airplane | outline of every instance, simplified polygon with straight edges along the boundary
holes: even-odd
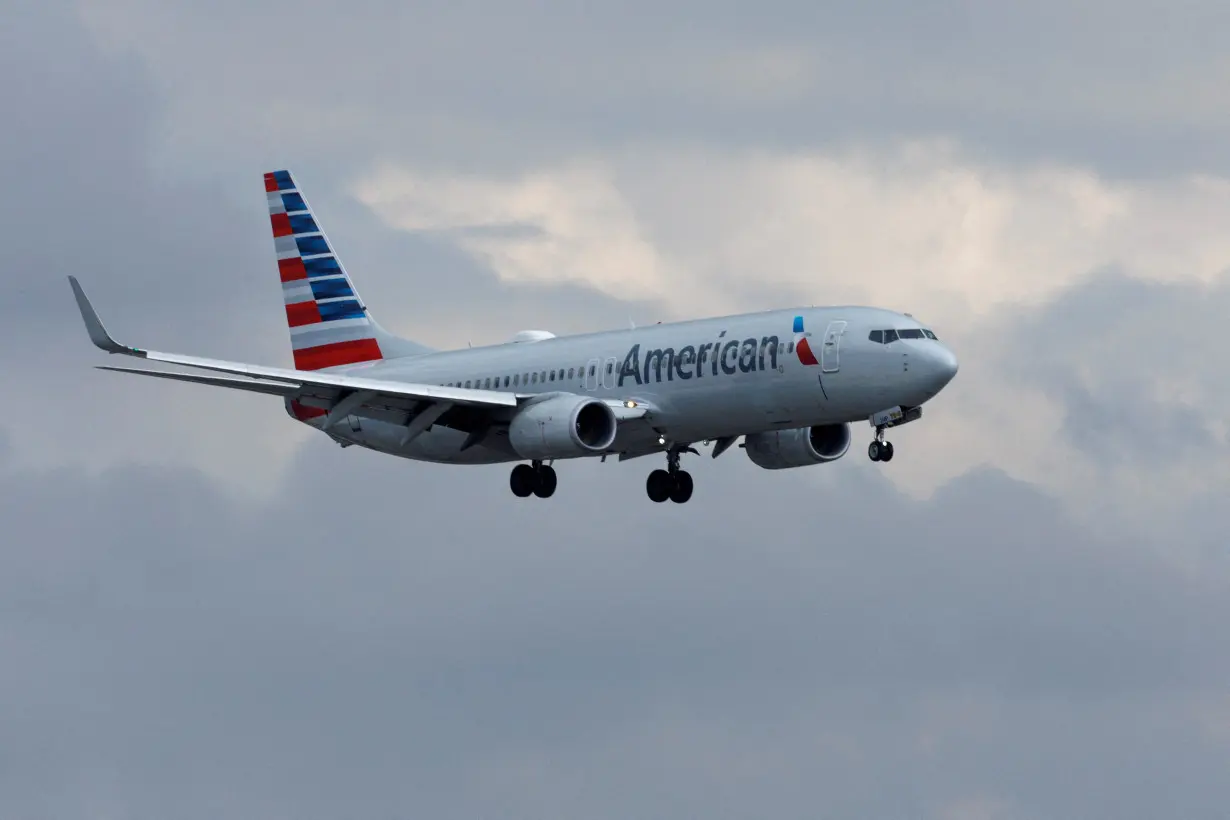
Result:
[[[562,336],[541,330],[523,330],[504,343],[439,351],[389,333],[373,318],[291,173],[283,169],[263,175],[294,366],[290,369],[158,352],[119,344],[109,335],[75,276],[68,277],[91,342],[106,352],[205,371],[157,370],[101,365],[100,369],[280,396],[290,417],[325,433],[343,447],[355,445],[417,461],[471,465],[516,462],[508,480],[515,497],[552,497],[558,484],[553,462],[579,458],[665,456],[666,466],[649,472],[645,493],[654,502],[686,503],[693,495],[693,477],[680,467],[683,454],[700,455],[694,445],[712,443],[711,458],[718,458],[738,441],[753,464],[773,471],[829,463],[846,456],[852,441],[851,425],[866,420],[875,432],[866,452],[872,461],[888,463],[895,453],[885,431],[921,418],[923,404],[935,397],[958,373],[957,357],[930,329],[906,313],[865,306],[799,307]]]

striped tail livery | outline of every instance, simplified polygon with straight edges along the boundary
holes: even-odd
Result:
[[[271,224],[296,369],[312,371],[429,352],[426,348],[396,337],[383,330],[370,315],[302,193],[287,169],[264,174]]]

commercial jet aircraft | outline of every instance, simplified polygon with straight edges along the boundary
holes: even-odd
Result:
[[[802,307],[558,337],[542,330],[524,330],[503,344],[440,352],[390,334],[374,320],[290,173],[282,169],[263,176],[294,363],[289,369],[156,352],[118,344],[107,332],[75,277],[69,279],[91,341],[104,351],[203,370],[207,373],[99,366],[104,369],[281,396],[290,417],[324,432],[343,446],[357,445],[410,459],[455,464],[515,462],[509,482],[516,497],[551,497],[557,486],[554,461],[587,457],[665,455],[666,468],[651,471],[645,487],[652,502],[687,503],[693,492],[693,478],[680,466],[682,454],[699,454],[693,444],[711,442],[715,459],[742,437],[746,457],[763,469],[796,468],[836,461],[850,449],[852,423],[868,421],[875,433],[867,451],[871,461],[891,462],[894,451],[884,432],[921,417],[921,407],[951,381],[959,368],[956,357],[932,332],[909,315],[872,307]]]

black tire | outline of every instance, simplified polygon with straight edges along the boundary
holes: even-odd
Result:
[[[543,465],[537,472],[536,481],[533,492],[538,498],[547,498],[552,496],[556,489],[557,485],[557,477],[553,467]]]
[[[510,477],[510,487],[514,495],[520,498],[525,498],[532,494],[537,483],[535,471],[529,465],[519,464],[513,468]]]
[[[665,502],[670,496],[674,483],[669,473],[664,470],[659,469],[651,472],[647,478],[646,487],[647,494],[651,501],[658,503]]]
[[[694,485],[690,473],[681,470],[675,474],[675,480],[669,496],[672,502],[680,504],[686,503],[692,496]]]
[[[883,462],[888,462],[892,460],[894,452],[893,446],[891,442],[885,442],[883,445],[880,460]]]
[[[868,457],[873,462],[882,460],[882,451],[883,445],[878,441],[872,441],[868,447]]]

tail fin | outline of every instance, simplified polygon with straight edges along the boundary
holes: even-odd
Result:
[[[288,171],[280,170],[264,174],[265,186],[295,365],[298,370],[313,370],[426,353],[431,349],[387,333],[371,316],[307,203]]]

